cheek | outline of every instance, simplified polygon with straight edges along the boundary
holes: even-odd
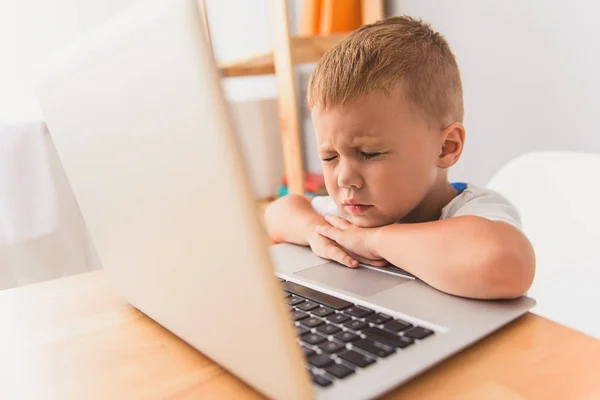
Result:
[[[438,171],[437,165],[438,159],[438,150],[433,140],[424,140],[414,144],[413,151],[407,152],[402,156],[402,166],[398,169],[398,173],[402,176],[402,180],[414,187],[427,186],[431,184],[435,181]]]
[[[403,192],[405,188],[410,186],[411,174],[407,169],[408,167],[399,163],[391,163],[386,165],[370,174],[369,181],[370,182],[369,186],[382,204],[397,202],[398,197]]]
[[[415,202],[419,202],[424,195],[429,189],[435,180],[436,174],[436,168],[431,163],[426,160],[416,158],[411,160],[406,158],[397,160],[372,173],[369,180],[373,184],[369,185],[374,194],[378,199],[382,208],[387,209],[388,211],[413,207]]]
[[[337,185],[337,177],[333,169],[326,166],[323,167],[323,172],[325,184],[327,190],[330,195],[335,194],[338,188]]]

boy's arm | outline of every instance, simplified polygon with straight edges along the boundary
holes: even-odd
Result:
[[[529,288],[533,280],[535,269],[535,258],[532,246],[523,233],[509,224],[474,216],[466,216],[419,224],[396,224],[380,228],[373,242],[374,252],[395,265],[405,268],[431,285],[448,293],[466,297],[487,299],[498,298],[514,298],[523,295]]]
[[[334,241],[317,234],[316,226],[330,226],[324,217],[316,212],[307,198],[297,195],[287,195],[270,204],[265,211],[264,219],[267,231],[271,239],[276,242],[286,242],[309,246],[317,256],[336,261],[350,267],[356,267],[361,262],[377,266],[382,266],[386,264],[385,260],[365,258],[348,252]]]
[[[442,291],[459,296],[484,299],[515,298],[524,294],[532,283],[535,270],[535,257],[533,249],[529,241],[521,231],[506,223],[475,216],[462,216],[431,222],[412,224],[395,224],[377,228],[359,228],[347,225],[337,219],[327,218],[335,227],[319,229],[325,235],[358,254],[383,258],[393,264],[410,272],[432,286]]]
[[[291,194],[280,198],[272,203],[266,208],[264,216],[267,231],[271,239],[276,242],[288,242],[308,246],[309,235],[314,234],[316,225],[328,225],[325,219],[313,209],[308,199],[302,196]]]

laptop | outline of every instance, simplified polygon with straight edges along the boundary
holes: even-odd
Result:
[[[266,396],[278,399],[360,399],[376,397],[398,386],[527,312],[535,302],[526,296],[510,301],[477,301],[446,295],[396,268],[379,269],[363,266],[353,270],[317,257],[307,248],[288,244],[270,245],[255,201],[242,154],[202,22],[196,0],[146,0],[113,19],[49,61],[37,83],[36,93],[46,122],[102,264],[116,288],[130,304]]]

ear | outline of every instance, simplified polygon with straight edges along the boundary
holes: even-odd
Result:
[[[440,133],[441,144],[442,144],[438,158],[438,168],[446,169],[454,165],[459,159],[463,150],[466,132],[463,125],[458,122],[454,122],[442,130]]]

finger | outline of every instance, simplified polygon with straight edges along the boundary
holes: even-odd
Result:
[[[351,248],[350,242],[352,239],[348,232],[350,231],[345,231],[332,226],[317,226],[316,229],[317,233],[324,237],[332,240],[339,246],[344,249]]]
[[[372,266],[381,267],[387,265],[387,261],[383,259],[371,259],[364,257],[358,255],[346,249],[343,249],[349,256],[356,260],[360,263],[365,264]]]
[[[348,228],[351,224],[346,219],[339,217],[331,215],[326,215],[325,218],[331,225],[342,230]]]
[[[351,268],[356,268],[359,263],[342,250],[339,246],[331,245],[328,251],[328,258],[329,258]]]
[[[340,239],[342,231],[336,227],[320,225],[316,227],[316,231],[321,235],[333,240],[339,243],[338,239]]]

